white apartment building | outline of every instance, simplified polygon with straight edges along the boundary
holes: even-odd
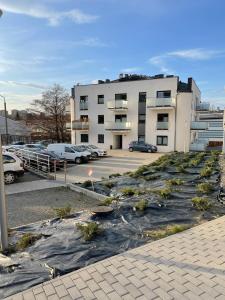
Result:
[[[201,93],[194,80],[189,77],[187,83],[179,81],[179,77],[171,75],[167,76],[162,75],[148,76],[120,74],[119,79],[111,81],[107,79],[104,81],[99,80],[97,84],[81,85],[77,84],[72,88],[71,109],[71,140],[73,144],[88,143],[93,144],[106,149],[127,149],[130,142],[137,140],[143,140],[146,142],[157,146],[159,152],[182,151],[189,151],[190,147],[195,147],[196,131],[200,125],[199,123],[197,111],[204,108],[204,103],[201,103]]]

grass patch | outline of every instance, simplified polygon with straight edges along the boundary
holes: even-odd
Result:
[[[211,208],[212,205],[207,198],[199,197],[194,197],[193,199],[192,197],[192,201],[191,199],[193,205],[197,210],[204,211],[209,210],[207,209]]]
[[[188,165],[190,167],[196,167],[201,163],[201,159],[191,159]]]
[[[176,167],[176,171],[180,173],[185,173],[186,172],[185,167],[184,165],[179,165]]]
[[[77,229],[80,230],[81,233],[85,241],[89,241],[93,239],[95,237],[100,234],[101,231],[99,225],[95,222],[89,222],[91,223],[83,224],[80,223],[76,225]]]
[[[166,180],[166,184],[170,186],[171,185],[181,185],[185,182],[184,181],[178,178],[174,178],[172,179]]]
[[[154,175],[149,175],[144,177],[145,180],[148,181],[159,179],[161,176],[162,175],[152,174]]]
[[[140,200],[139,201],[135,203],[135,206],[136,210],[144,211],[148,206],[148,201],[144,199]]]
[[[112,197],[107,197],[105,200],[101,201],[100,205],[103,206],[108,206],[112,204],[114,202],[120,200],[118,198]]]
[[[186,225],[170,225],[163,228],[161,228],[154,230],[149,230],[144,232],[144,234],[146,237],[150,237],[154,239],[160,239],[177,233],[181,232],[190,228],[190,226]]]
[[[208,166],[205,167],[200,170],[200,176],[203,177],[210,177],[211,176],[213,171],[212,167]]]
[[[113,178],[120,177],[122,175],[119,173],[114,173],[110,175],[109,174],[109,178]]]
[[[213,187],[212,184],[205,182],[207,183],[203,183],[197,184],[196,189],[197,187],[197,192],[205,194],[208,194],[213,191]]]
[[[123,196],[131,196],[135,195],[136,191],[136,189],[128,187],[121,189],[121,192]]]
[[[153,192],[157,194],[162,198],[167,199],[171,196],[172,190],[170,187],[167,187],[167,188],[155,190]]]
[[[68,206],[64,207],[57,208],[53,208],[54,211],[57,217],[62,219],[63,218],[64,218],[70,215],[71,213],[72,208],[71,207],[69,204]]]
[[[17,241],[16,246],[16,250],[20,251],[26,249],[28,247],[32,246],[37,240],[41,239],[42,235],[40,234],[35,234],[37,235],[30,233],[26,233]]]

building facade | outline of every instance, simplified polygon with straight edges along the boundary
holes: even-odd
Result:
[[[160,152],[181,151],[189,151],[191,143],[192,145],[196,138],[196,132],[192,128],[192,122],[199,123],[197,109],[202,105],[201,100],[201,93],[193,79],[189,78],[187,83],[180,82],[177,76],[169,76],[157,75],[152,77],[132,75],[120,75],[119,79],[113,81],[107,80],[98,82],[98,84],[82,85],[76,85],[72,88],[71,107],[71,140],[73,144],[88,143],[96,145],[106,149],[127,149],[130,141],[141,140],[157,146]]]

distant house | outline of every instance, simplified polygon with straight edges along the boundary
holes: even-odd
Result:
[[[28,127],[26,126],[25,122],[21,121],[15,121],[8,118],[7,117],[8,131],[8,142],[11,143],[15,142],[16,141],[22,141],[26,142],[30,140],[30,131]],[[6,136],[6,126],[5,117],[1,116],[0,117],[0,132],[3,144],[6,144],[7,139]]]

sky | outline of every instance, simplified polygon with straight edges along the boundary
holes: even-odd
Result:
[[[178,75],[182,81],[187,81],[187,77],[193,77],[202,92],[202,100],[211,102],[215,106],[225,107],[225,41],[224,37],[225,23],[225,0],[73,0],[0,0],[0,8],[4,11],[0,21],[0,93],[6,97],[8,109],[25,109],[29,107],[33,99],[41,98],[41,94],[55,83],[62,84],[70,93],[70,88],[77,83],[83,84],[95,82],[99,79],[116,79],[120,73],[133,73],[151,75],[162,73]]]

